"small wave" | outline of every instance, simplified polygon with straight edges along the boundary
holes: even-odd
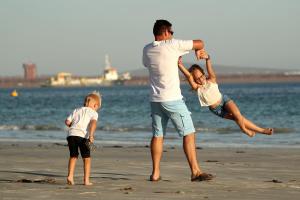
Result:
[[[52,125],[0,125],[0,130],[16,131],[18,130],[23,131],[28,130],[32,130],[47,131],[51,131],[64,130],[63,128],[54,126]]]
[[[202,133],[200,132],[208,133],[212,133],[227,134],[239,132],[240,130],[236,128],[227,127],[225,128],[196,128],[196,131]]]
[[[196,128],[196,131],[200,132],[209,133],[227,134],[236,133],[242,131],[238,128],[235,128],[228,127],[224,128]],[[274,130],[275,134],[280,133],[295,133],[296,131],[295,129],[291,128],[274,128]]]
[[[1,125],[0,128],[0,130],[20,130],[20,127],[19,126],[11,125]]]
[[[15,131],[24,131],[28,130],[45,131],[66,131],[68,128],[64,126],[63,127],[59,127],[54,125],[0,125],[0,130]],[[103,131],[120,132],[136,132],[138,131],[143,132],[147,132],[151,131],[151,127],[120,127],[104,126],[100,126],[96,128],[98,129],[97,130]]]
[[[29,130],[36,131],[65,131],[68,129],[65,126],[61,127],[53,125],[0,125],[0,130],[15,131],[25,131]],[[115,132],[152,132],[151,127],[120,127],[104,126],[100,126],[96,128],[98,131]],[[197,127],[195,132],[202,133],[208,133],[227,134],[238,133],[242,131],[237,127],[238,128],[232,127],[214,128],[208,127],[210,128]],[[280,133],[293,133],[297,132],[295,129],[291,128],[274,128],[274,130],[275,134]],[[167,132],[175,132],[177,131],[173,128],[169,128],[168,127]]]
[[[280,133],[292,133],[296,132],[296,130],[291,128],[274,128],[274,132],[275,134]]]
[[[151,127],[119,127],[105,126],[101,126],[96,129],[98,130],[104,131],[121,132],[151,132]]]

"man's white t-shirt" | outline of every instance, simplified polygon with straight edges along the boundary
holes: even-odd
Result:
[[[88,126],[91,120],[98,120],[98,113],[94,110],[88,107],[82,107],[74,110],[72,114],[70,114],[67,118],[67,120],[71,122],[71,127],[70,127],[68,132],[68,136],[77,136],[88,139],[89,138],[89,134],[87,131]]]
[[[144,66],[148,68],[149,72],[149,77],[151,89],[150,100],[152,102],[159,102],[172,101],[182,99],[182,96],[180,88],[180,82],[178,68],[178,61],[179,57],[185,54],[189,51],[193,49],[193,40],[183,40],[171,39],[173,40],[155,41],[146,45],[143,50],[143,62]]]

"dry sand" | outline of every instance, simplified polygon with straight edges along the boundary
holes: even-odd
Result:
[[[63,144],[51,143],[24,143],[0,142],[0,200],[17,199],[73,199],[155,199],[237,199],[300,199],[300,149],[272,148],[267,149],[259,148],[211,148],[197,149],[199,161],[203,170],[216,175],[215,179],[209,182],[190,182],[190,175],[188,166],[181,147],[166,147],[161,165],[163,181],[153,182],[148,181],[151,170],[150,152],[148,147],[102,146],[93,152],[91,181],[95,184],[91,186],[82,186],[82,179],[83,170],[81,160],[77,163],[75,180],[76,185],[72,186],[66,185],[68,150]]]

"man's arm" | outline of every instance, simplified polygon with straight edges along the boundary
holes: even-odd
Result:
[[[201,40],[193,40],[193,50],[197,51],[198,50],[202,50],[204,47],[204,42]]]
[[[89,126],[89,130],[90,128],[89,133],[89,140],[92,144],[94,141],[94,135],[97,125],[97,121],[95,120],[91,120]]]
[[[180,57],[179,56],[178,65],[178,66],[180,70],[185,76],[193,90],[197,90],[198,89],[198,85],[197,82],[196,84],[192,75],[185,67],[182,62],[182,58]]]

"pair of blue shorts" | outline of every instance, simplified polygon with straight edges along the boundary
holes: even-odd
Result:
[[[223,118],[228,114],[229,114],[225,107],[226,103],[227,103],[232,100],[226,95],[222,95],[222,100],[221,102],[217,107],[213,108],[209,108],[210,111],[216,115]]]
[[[152,126],[152,132],[154,137],[162,137],[166,135],[166,130],[169,119],[171,120],[176,130],[180,136],[185,136],[195,132],[195,130],[191,116],[191,112],[188,109],[184,101],[185,100],[175,100],[177,101],[159,102],[150,102],[151,106]]]

